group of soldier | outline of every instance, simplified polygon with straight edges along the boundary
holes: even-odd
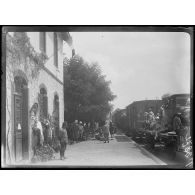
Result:
[[[52,148],[57,152],[61,151],[60,152],[60,158],[64,160],[64,153],[66,149],[66,145],[69,143],[70,144],[76,143],[87,140],[90,138],[92,138],[96,139],[101,137],[102,138],[98,140],[104,141],[104,143],[109,143],[109,134],[112,137],[115,132],[115,129],[112,123],[113,122],[106,121],[98,123],[97,122],[91,123],[85,123],[81,121],[76,120],[72,123],[67,124],[66,120],[61,127],[57,128],[53,127],[53,126],[49,120],[40,121],[37,117],[33,117],[32,128],[33,136],[32,145],[34,156],[36,156],[38,150],[47,146]]]
[[[109,123],[84,123],[80,121],[76,120],[74,122],[68,125],[67,129],[68,137],[70,141],[70,143],[73,143],[81,141],[88,140],[89,137],[94,138],[96,138],[96,135],[104,137],[104,141],[105,139],[107,143],[108,141],[109,133],[111,136],[112,137],[114,133],[114,127],[112,123],[111,122]]]
[[[157,113],[156,117],[153,111],[152,112],[152,108],[150,108],[147,110],[149,111],[144,113],[144,117],[145,121],[144,126],[145,129],[152,129],[156,123],[160,120],[160,115],[161,114]]]
[[[75,121],[67,126],[67,129],[68,137],[71,142],[71,143],[85,140],[85,138],[86,140],[89,134],[89,124],[81,122],[82,121],[75,120]]]

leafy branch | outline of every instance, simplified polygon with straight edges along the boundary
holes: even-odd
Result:
[[[31,72],[30,76],[33,78],[36,78],[42,66],[44,66],[45,63],[48,58],[46,54],[42,52],[40,53],[36,52],[34,48],[31,44],[29,38],[25,32],[15,32],[13,36],[13,38],[11,35],[7,34],[6,45],[7,50],[10,54],[11,55],[9,59],[12,65],[12,69],[16,69],[16,67],[20,65],[21,61],[25,60],[24,61],[24,68],[27,72],[28,69],[30,73]]]

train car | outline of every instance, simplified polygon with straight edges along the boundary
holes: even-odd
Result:
[[[137,137],[139,138],[141,136],[143,129],[145,118],[144,114],[146,113],[144,112],[148,112],[149,108],[151,108],[155,115],[160,112],[160,108],[162,105],[162,100],[144,100],[140,101],[136,101],[126,107],[127,118],[128,122],[128,130],[126,133],[128,136]]]
[[[172,148],[173,156],[175,155],[175,152],[184,152],[186,143],[188,142],[187,140],[191,137],[190,124],[190,94],[173,94],[175,95],[168,96],[165,98],[163,98],[163,105],[161,109],[160,122],[157,129],[150,129],[146,130],[146,141],[147,145],[151,148],[154,148],[156,143],[159,143],[167,148]]]

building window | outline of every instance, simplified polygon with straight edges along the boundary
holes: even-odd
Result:
[[[54,32],[54,64],[57,68],[58,66],[58,45],[57,34],[58,33]]]
[[[39,37],[40,35],[39,40],[40,41],[39,44],[40,51],[44,52],[46,55],[46,32],[40,32]]]

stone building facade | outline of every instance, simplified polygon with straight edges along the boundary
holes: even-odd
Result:
[[[63,45],[65,44],[72,45],[72,38],[68,32],[15,32],[13,33],[8,33],[6,37],[6,144],[5,148],[6,154],[6,164],[11,164],[25,159],[30,160],[33,154],[32,145],[31,111],[35,107],[37,107],[36,117],[37,117],[41,120],[50,116],[57,118],[57,125],[60,127],[64,119],[63,72]]]

